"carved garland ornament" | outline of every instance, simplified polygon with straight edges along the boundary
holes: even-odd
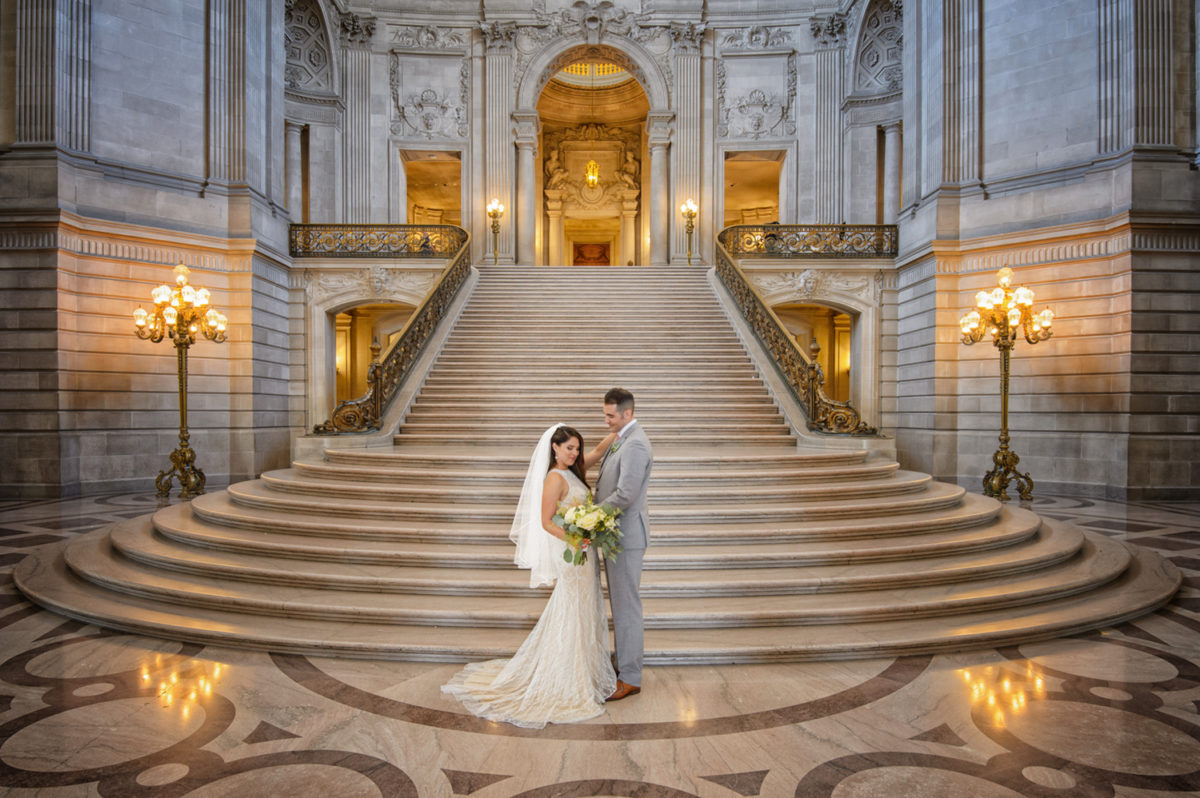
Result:
[[[856,273],[844,273],[825,270],[808,269],[800,272],[748,275],[753,284],[761,293],[772,297],[779,301],[800,301],[813,299],[832,298],[839,296],[854,298],[869,306],[877,305],[881,294],[882,282],[882,272],[875,272],[870,274]]]
[[[424,26],[402,26],[394,29],[389,43],[396,46],[431,50],[464,50],[468,44],[464,32],[432,25]]]
[[[724,61],[716,61],[718,99],[718,133],[719,137],[758,139],[763,137],[792,136],[797,130],[794,109],[797,86],[797,72],[796,55],[793,51],[787,58],[787,94],[783,97],[767,93],[760,89],[755,89],[743,96],[726,101],[727,75]]]
[[[727,33],[721,42],[723,49],[762,49],[791,46],[791,32],[785,28],[775,28],[760,26],[753,26]]]
[[[402,100],[401,94],[400,55],[392,52],[389,74],[393,104],[397,120],[392,123],[392,131],[398,135],[434,139],[461,139],[466,137],[468,132],[467,108],[469,103],[469,65],[466,59],[461,62],[459,73],[459,95],[456,102],[452,102],[448,95],[442,96],[434,88],[427,88]]]

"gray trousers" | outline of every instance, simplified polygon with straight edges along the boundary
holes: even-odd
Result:
[[[612,561],[605,559],[605,567],[614,632],[614,648],[617,664],[617,674],[621,681],[634,686],[641,686],[644,654],[643,610],[640,594],[640,583],[645,549],[624,550]]]

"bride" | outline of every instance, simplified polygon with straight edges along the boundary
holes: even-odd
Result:
[[[533,453],[509,537],[517,544],[516,565],[530,570],[530,586],[555,585],[541,617],[512,659],[468,664],[441,689],[456,698],[474,715],[527,728],[543,728],[547,722],[566,723],[586,720],[602,714],[604,701],[616,688],[616,677],[608,652],[608,626],[597,568],[591,562],[578,567],[563,560],[566,532],[551,521],[558,509],[581,501],[587,496],[586,469],[601,459],[617,435],[611,434],[585,455],[582,436],[572,428],[558,423],[545,431]]]

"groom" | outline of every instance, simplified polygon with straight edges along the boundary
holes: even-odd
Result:
[[[613,388],[605,394],[603,405],[605,421],[610,431],[619,434],[601,463],[595,491],[598,504],[619,508],[622,552],[613,560],[604,559],[614,628],[615,646],[614,662],[618,677],[616,691],[606,699],[613,702],[640,692],[644,649],[642,604],[639,591],[643,559],[648,540],[647,490],[653,459],[650,442],[634,416],[634,396],[624,388]]]

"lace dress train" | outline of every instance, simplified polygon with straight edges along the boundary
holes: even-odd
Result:
[[[559,560],[559,576],[541,617],[512,659],[502,659],[469,664],[442,687],[442,691],[457,698],[473,715],[526,728],[542,728],[548,723],[572,723],[602,715],[606,697],[616,689],[616,678],[608,655],[608,625],[597,569],[591,561],[578,567]],[[570,474],[568,501],[586,494],[586,487]]]

